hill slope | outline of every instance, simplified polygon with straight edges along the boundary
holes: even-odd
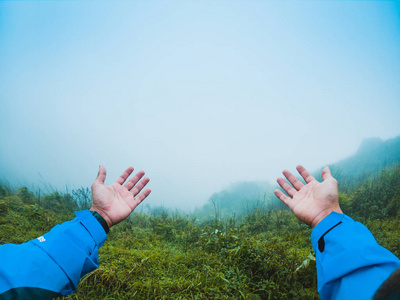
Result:
[[[341,193],[350,191],[366,182],[370,178],[386,168],[394,166],[400,162],[400,136],[395,138],[384,141],[379,138],[371,138],[363,140],[359,148],[355,154],[343,160],[329,165],[334,176],[339,181]],[[265,182],[239,182],[232,185],[228,188],[213,194],[201,210],[203,214],[210,216],[215,215],[219,217],[230,216],[234,213],[238,216],[245,214],[253,210],[257,207],[262,208],[266,206],[276,206],[281,204],[274,196],[273,191],[275,187]],[[321,180],[322,167],[312,173],[317,180]]]
[[[357,186],[362,184],[372,176],[375,175],[385,168],[393,166],[400,162],[400,136],[395,138],[383,141],[379,138],[372,138],[363,140],[359,148],[355,154],[345,159],[330,165],[329,166],[335,178],[339,181],[341,190],[343,191],[347,191]],[[319,179],[322,168],[315,172],[316,178]]]

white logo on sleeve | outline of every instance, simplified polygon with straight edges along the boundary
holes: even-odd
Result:
[[[44,237],[42,236],[41,236],[37,238],[40,242],[42,242],[46,241]]]

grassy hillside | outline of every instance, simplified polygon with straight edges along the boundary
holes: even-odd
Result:
[[[312,251],[308,241],[309,229],[300,223],[287,211],[274,211],[266,212],[254,211],[249,217],[247,221],[240,224],[231,219],[223,220],[214,224],[212,219],[210,225],[198,224],[195,218],[183,217],[178,215],[170,216],[166,212],[158,216],[139,213],[113,228],[105,245],[100,251],[101,267],[81,280],[78,292],[69,298],[76,299],[228,299],[236,298],[251,299],[274,299],[281,298],[317,299],[315,267],[311,264],[296,271]],[[71,195],[55,193],[39,197],[22,188],[16,194],[2,186],[0,196],[0,243],[21,243],[41,235],[56,224],[73,217],[72,210],[77,207],[70,207]],[[48,209],[49,203],[56,204],[62,210],[60,214]]]
[[[378,138],[373,138],[364,140],[355,154],[343,160],[329,165],[333,175],[339,182],[340,191],[345,192],[350,192],[378,174],[384,169],[392,167],[400,162],[400,136],[384,141]],[[273,186],[265,182],[238,182],[223,190],[213,194],[208,201],[196,214],[210,218],[225,218],[234,214],[239,219],[252,211],[256,208],[261,209],[282,209],[281,202],[274,197],[273,190],[278,186]],[[313,172],[313,176],[321,182],[321,171],[324,166]]]
[[[200,222],[195,216],[185,217],[165,211],[160,214],[135,213],[127,220],[112,228],[108,241],[100,250],[100,268],[83,278],[76,293],[69,299],[318,299],[315,264],[309,238],[310,229],[298,221],[290,211],[256,207],[239,221],[233,217]],[[21,243],[39,236],[56,224],[73,217],[73,210],[80,208],[74,201],[78,195],[76,191],[72,195],[55,193],[38,197],[22,187],[15,193],[4,187],[0,187],[0,240],[2,244],[10,242]],[[344,211],[367,225],[380,243],[394,253],[400,256],[400,165],[385,170],[358,188],[339,196]]]
[[[200,209],[196,211],[196,215],[208,218],[221,219],[229,217],[234,215],[240,219],[245,215],[251,212],[256,208],[263,209],[276,207],[276,199],[273,193],[274,187],[266,182],[250,182],[238,182],[223,190],[215,193],[209,198],[208,202]]]
[[[345,159],[333,164],[329,165],[334,177],[339,181],[341,191],[349,191],[362,184],[382,170],[393,166],[400,162],[400,137],[395,138],[384,141],[378,138],[373,138],[364,140],[355,154]],[[319,178],[322,170],[322,168],[314,174]]]

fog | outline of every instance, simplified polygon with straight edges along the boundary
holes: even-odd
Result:
[[[152,206],[161,205],[186,209],[203,205],[212,194],[238,181],[266,181],[273,183],[283,169],[294,170],[298,163],[312,170],[352,155],[364,138],[375,137],[386,139],[400,135],[400,7],[394,1],[206,1],[0,1],[0,178],[14,186],[25,185],[33,189],[45,186],[62,190],[90,186],[97,173],[99,164],[104,164],[108,173],[106,183],[110,183],[130,165],[146,172],[152,192],[146,202]]]

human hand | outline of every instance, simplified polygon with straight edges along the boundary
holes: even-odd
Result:
[[[148,177],[141,179],[144,175],[144,171],[140,171],[123,186],[124,183],[134,170],[134,168],[130,167],[113,183],[109,186],[105,186],[106,172],[104,166],[100,165],[97,177],[92,185],[92,206],[90,210],[95,211],[102,216],[110,227],[126,219],[141,202],[150,194],[151,190],[147,189],[141,193],[140,192],[149,181]]]
[[[340,213],[342,213],[338,200],[338,185],[336,179],[334,179],[328,167],[324,168],[322,172],[322,176],[323,182],[318,182],[304,167],[299,165],[296,168],[307,184],[305,185],[287,170],[283,170],[283,174],[292,185],[290,185],[282,178],[277,179],[278,183],[290,197],[287,196],[281,191],[277,189],[274,192],[277,197],[292,210],[292,211],[300,220],[314,228],[319,222],[333,211]]]

